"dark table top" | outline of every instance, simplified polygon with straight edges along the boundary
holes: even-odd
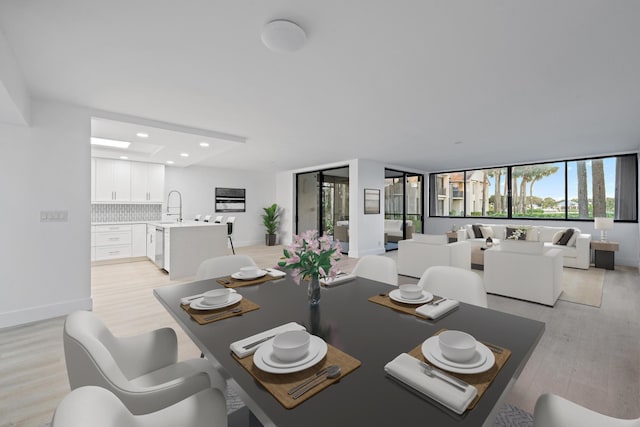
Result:
[[[215,358],[240,387],[249,407],[265,425],[272,423],[279,427],[294,426],[392,426],[425,423],[436,426],[482,426],[513,378],[518,376],[544,331],[544,323],[476,306],[465,304],[437,321],[423,320],[368,301],[369,297],[391,289],[388,285],[361,278],[329,289],[323,288],[318,310],[309,308],[306,284],[297,285],[288,277],[259,285],[236,288],[239,293],[260,305],[259,310],[205,325],[198,325],[179,305],[180,298],[220,287],[214,279],[154,289],[156,296],[208,358]],[[386,375],[383,366],[401,353],[409,351],[442,328],[462,330],[472,334],[476,339],[511,349],[512,355],[474,409],[460,416],[426,398],[413,393]],[[231,355],[229,347],[232,342],[292,321],[305,325],[308,331],[323,338],[329,343],[361,361],[360,367],[336,383],[292,409],[286,409],[247,372]]]

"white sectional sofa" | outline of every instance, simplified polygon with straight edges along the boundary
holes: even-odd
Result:
[[[432,235],[414,234],[412,239],[398,241],[398,273],[402,275],[417,277],[421,277],[425,270],[430,267],[438,265],[443,266],[452,266],[466,269],[470,269],[470,243],[465,241],[449,243],[446,235]]]
[[[468,240],[473,248],[486,245],[486,238],[490,235],[496,245],[506,239],[508,230],[519,229],[525,241],[543,242],[545,249],[553,248],[561,250],[562,256],[563,266],[582,269],[588,269],[590,265],[590,247],[591,235],[581,233],[580,229],[573,227],[558,227],[531,225],[474,224],[466,224],[457,234],[458,240]],[[574,232],[571,238],[566,245],[557,244],[560,237],[569,228],[573,228]],[[473,228],[473,225],[483,233],[483,237],[477,237]]]

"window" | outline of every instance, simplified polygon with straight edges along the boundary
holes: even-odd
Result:
[[[595,217],[612,217],[619,221],[637,221],[638,170],[637,154],[513,166],[432,174],[430,176],[430,216],[455,217],[491,217],[574,220],[591,220]]]

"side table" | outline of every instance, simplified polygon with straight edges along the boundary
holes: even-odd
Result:
[[[602,268],[610,270],[614,270],[614,259],[615,253],[619,248],[619,242],[603,241],[596,241],[592,240],[590,243],[590,247],[594,250],[594,262],[596,268]]]
[[[448,237],[448,243],[458,242],[457,241],[457,232],[455,231],[449,231],[451,232],[446,232],[446,236]]]

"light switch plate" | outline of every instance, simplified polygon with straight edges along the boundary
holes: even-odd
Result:
[[[68,222],[68,211],[64,210],[62,211],[40,211],[40,222]]]

